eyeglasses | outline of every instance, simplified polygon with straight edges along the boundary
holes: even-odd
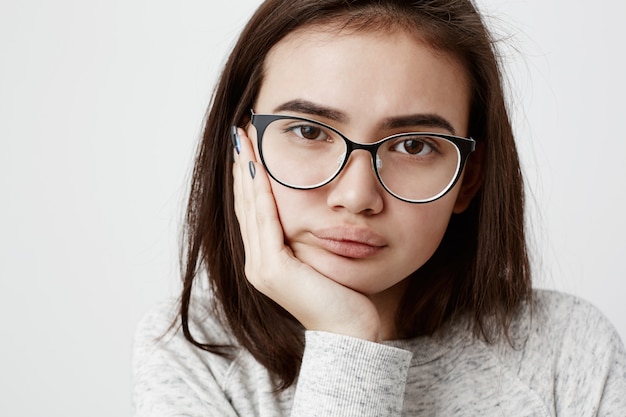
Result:
[[[409,203],[425,203],[434,201],[447,193],[458,180],[469,155],[475,148],[475,139],[437,133],[411,132],[392,135],[370,144],[355,143],[331,126],[306,118],[283,115],[259,114],[252,113],[251,123],[256,127],[259,153],[263,165],[272,178],[286,187],[305,190],[321,187],[335,179],[346,165],[352,152],[356,150],[365,150],[371,154],[373,170],[383,187],[394,197]]]

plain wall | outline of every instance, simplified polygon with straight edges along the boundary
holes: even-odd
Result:
[[[139,318],[158,301],[176,294],[178,287],[178,233],[193,153],[215,78],[235,37],[259,1],[214,2],[205,0],[165,1],[26,0],[0,3],[0,416],[130,416],[132,334]],[[620,0],[603,0],[595,3],[560,0],[479,0],[506,46],[502,49],[509,73],[511,107],[529,190],[529,221],[538,286],[556,288],[582,296],[600,307],[626,339],[624,242],[626,219],[621,210],[626,197],[625,176],[626,63],[623,42],[626,37],[626,3]]]

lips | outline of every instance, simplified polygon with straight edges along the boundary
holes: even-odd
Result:
[[[330,252],[343,257],[359,259],[364,259],[377,255],[386,245],[385,240],[379,235],[368,228],[354,227],[334,227],[318,230],[312,233],[315,237],[321,247]]]

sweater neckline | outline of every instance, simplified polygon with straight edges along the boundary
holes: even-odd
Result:
[[[412,365],[423,365],[437,360],[449,353],[471,342],[472,336],[465,320],[460,320],[460,322],[450,323],[444,326],[432,336],[423,336],[407,339],[388,340],[383,342],[386,345],[410,351],[413,355],[411,362]]]

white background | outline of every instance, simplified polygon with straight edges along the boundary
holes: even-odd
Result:
[[[207,0],[155,1],[1,0],[0,17],[0,416],[130,416],[130,362],[132,333],[141,315],[159,300],[176,294],[178,287],[177,243],[186,185],[196,141],[215,77],[233,40],[258,1],[211,2]],[[625,78],[626,3],[620,0],[603,0],[594,3],[562,0],[481,0],[505,46],[504,53],[510,76],[512,111],[528,184],[531,237],[538,286],[556,288],[583,296],[597,305],[626,337],[625,277],[626,219],[622,209],[626,196]]]

